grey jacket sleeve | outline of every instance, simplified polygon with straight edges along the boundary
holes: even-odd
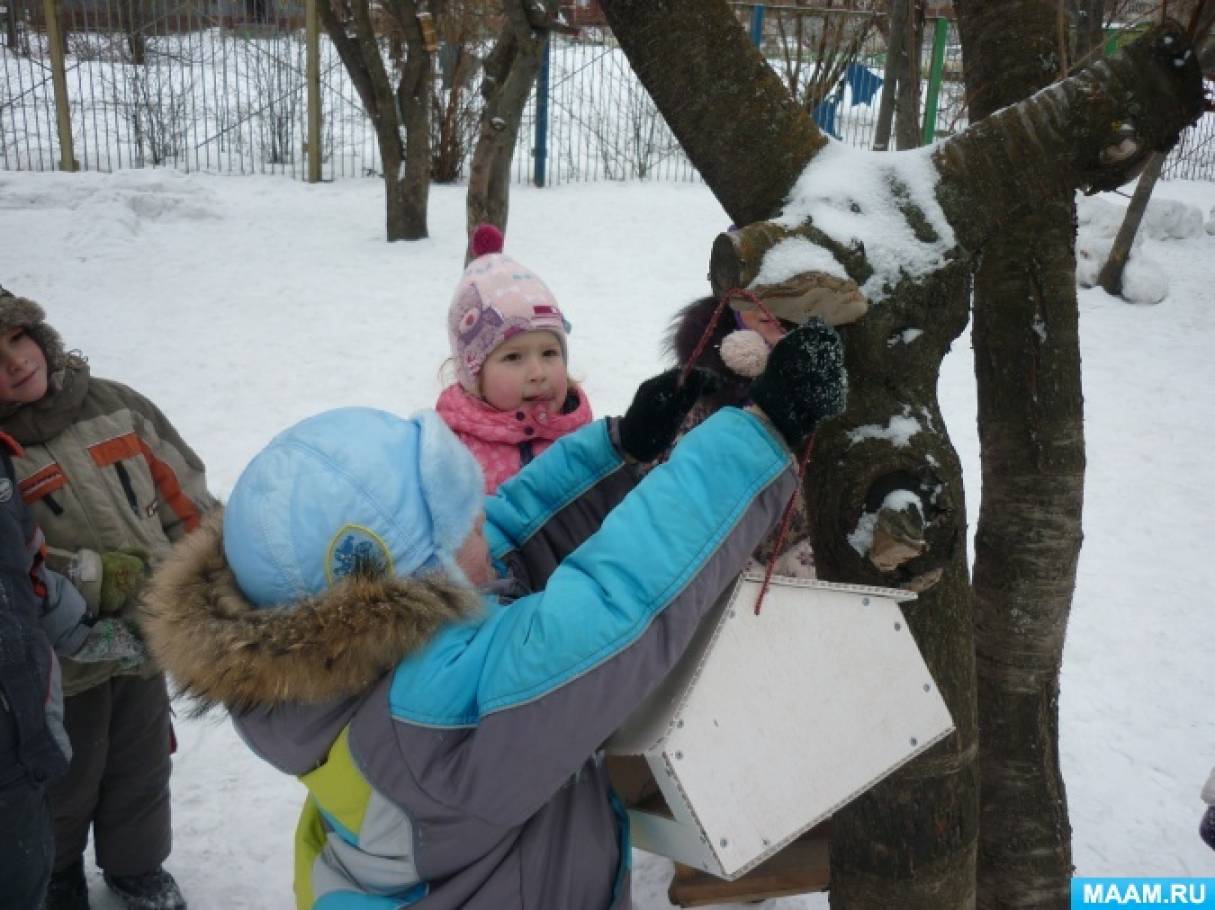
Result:
[[[54,651],[61,656],[72,656],[80,649],[89,633],[88,612],[84,598],[68,580],[58,573],[49,569],[44,569],[47,594],[42,617],[42,627]]]

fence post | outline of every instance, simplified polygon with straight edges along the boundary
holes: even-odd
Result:
[[[319,12],[316,4],[327,0],[305,0],[306,10],[306,71],[307,93],[307,179],[309,183],[321,182],[321,157],[322,130],[319,52]]]
[[[534,182],[537,187],[545,187],[546,181],[550,72],[551,35],[546,35],[541,57],[540,67],[537,76],[535,130],[535,151]]]
[[[765,14],[766,10],[764,5],[760,3],[752,4],[751,10],[750,25],[749,31],[751,39],[756,47],[761,47],[763,38]]]
[[[53,88],[57,117],[57,125],[60,144],[60,169],[66,171],[77,171],[80,167],[75,159],[70,110],[66,81],[65,58],[65,50],[62,31],[60,25],[58,0],[44,0],[43,5],[50,53]]]
[[[926,145],[934,141],[939,96],[943,72],[945,48],[948,37],[949,22],[945,17],[935,19],[932,55],[922,131],[922,143]]]

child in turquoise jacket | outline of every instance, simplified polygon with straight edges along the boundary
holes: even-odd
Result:
[[[817,324],[793,333],[773,351],[770,370],[756,381],[752,412],[727,407],[684,438],[669,461],[638,482],[631,464],[650,460],[672,441],[687,410],[704,390],[702,373],[681,384],[675,370],[646,382],[623,418],[596,422],[563,438],[485,500],[477,463],[432,411],[407,420],[371,409],[341,409],[310,418],[280,434],[246,467],[223,514],[183,541],[151,580],[145,628],[153,653],[187,693],[228,707],[245,742],[267,761],[302,780],[309,792],[296,834],[296,906],[321,910],[336,908],[614,908],[630,906],[628,818],[612,794],[598,748],[677,663],[702,617],[778,519],[797,484],[790,453],[820,419],[843,409],[843,372],[839,338]]]

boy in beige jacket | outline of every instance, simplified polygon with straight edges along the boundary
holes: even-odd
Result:
[[[13,459],[20,491],[46,536],[49,566],[66,575],[84,595],[91,615],[133,621],[135,599],[147,571],[215,505],[206,488],[203,464],[153,403],[125,385],[91,376],[84,357],[68,351],[35,302],[3,291],[0,295],[0,429],[20,443],[24,454]],[[51,788],[56,857],[46,907],[51,910],[85,910],[89,905],[82,859],[91,825],[96,856],[107,883],[132,910],[185,908],[185,903],[172,876],[162,867],[171,847],[169,787],[171,730],[165,677],[152,662],[63,660],[66,729],[74,752],[68,773]]]

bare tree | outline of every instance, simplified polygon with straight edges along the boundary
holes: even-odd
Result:
[[[482,222],[490,222],[505,230],[509,206],[510,165],[527,99],[535,82],[549,33],[556,24],[558,0],[503,0],[504,21],[498,40],[484,64],[484,76],[481,91],[484,103],[480,119],[479,136],[471,164],[466,204],[468,232]]]
[[[953,234],[945,238],[926,216],[899,170],[900,155],[879,155],[888,204],[902,213],[908,233],[936,257],[937,269],[919,276],[904,275],[868,285],[879,263],[868,257],[863,236],[833,236],[808,219],[794,226],[772,221],[793,185],[810,194],[822,137],[802,109],[789,105],[787,94],[733,20],[725,0],[603,0],[604,9],[622,48],[690,157],[731,218],[744,228],[720,236],[713,246],[711,272],[716,288],[747,287],[759,273],[766,251],[792,235],[821,247],[872,298],[865,318],[842,327],[851,387],[847,412],[819,429],[804,488],[820,575],[831,580],[915,587],[922,595],[907,620],[953,716],[957,733],[838,812],[831,833],[831,898],[833,907],[950,910],[975,906],[979,813],[977,725],[972,593],[967,572],[964,498],[957,455],[949,441],[935,393],[941,358],[967,323],[967,291],[972,270],[994,236],[1032,211],[1043,197],[1054,198],[1077,187],[1108,188],[1133,177],[1153,150],[1168,148],[1203,107],[1198,66],[1183,54],[1187,38],[1175,28],[1152,32],[1118,55],[983,120],[932,150],[936,200]],[[912,519],[887,523],[904,541],[900,559],[880,561],[848,541],[863,515],[882,523],[891,494],[920,501]],[[866,207],[837,182],[820,192],[863,219]],[[890,427],[895,418],[914,420],[917,431],[898,443],[872,428]],[[1001,377],[1000,389],[1025,395],[1022,377]],[[1135,110],[1133,136],[1122,130]]]
[[[466,156],[475,138],[478,115],[474,101],[473,80],[481,65],[481,49],[487,38],[485,23],[496,3],[491,0],[448,0],[437,22],[440,41],[439,54],[439,78],[433,86],[432,161],[432,178],[439,183],[452,183],[462,176]]]
[[[849,0],[826,0],[821,8],[811,11],[794,8],[773,7],[769,13],[775,22],[779,42],[781,73],[790,92],[811,113],[834,89],[844,76],[848,65],[856,59],[868,37],[872,34],[878,17],[868,3],[856,3]]]
[[[383,13],[383,26],[379,31],[371,0],[323,0],[319,5],[321,20],[357,90],[375,130],[382,162],[386,196],[386,232],[388,241],[421,239],[427,236],[427,211],[430,176],[430,106],[433,75],[432,56],[435,49],[432,15],[442,0],[384,0],[374,8]],[[380,36],[387,29],[397,40],[387,44]]]

